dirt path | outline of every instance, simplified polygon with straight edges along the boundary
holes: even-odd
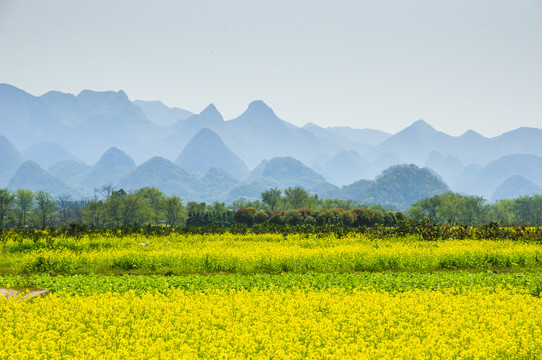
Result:
[[[50,289],[39,289],[31,292],[25,295],[21,298],[19,299],[22,300],[31,299],[39,296],[40,297],[46,296],[50,293]],[[0,296],[6,297],[9,299],[13,298],[17,298],[17,297],[21,292],[13,289],[1,288],[0,289]]]

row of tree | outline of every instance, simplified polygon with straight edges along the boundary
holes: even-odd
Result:
[[[534,226],[538,226],[542,225],[542,195],[525,196],[514,199],[505,199],[493,204],[488,204],[482,197],[463,195],[451,192],[448,192],[418,201],[412,205],[408,211],[408,215],[413,218],[418,219],[424,217],[440,223],[446,223],[452,225],[464,224],[465,225],[473,225],[493,222],[505,225],[517,225],[523,223],[527,223]]]
[[[355,202],[336,199],[319,199],[317,195],[311,195],[302,187],[290,187],[283,191],[275,188],[262,192],[260,200],[254,201],[239,200],[228,206],[218,201],[212,204],[189,202],[185,206],[179,197],[166,195],[156,188],[146,187],[130,193],[106,185],[96,191],[94,198],[75,201],[66,195],[55,197],[43,191],[34,192],[22,189],[12,192],[7,189],[0,189],[0,227],[35,227],[58,226],[75,223],[98,227],[107,227],[157,225],[178,226],[199,226],[212,225],[228,227],[238,222],[249,226],[262,223],[298,225],[303,224],[341,224],[347,226],[393,225],[406,218],[403,213],[390,211],[377,206],[361,206]],[[439,223],[473,225],[492,222],[508,225],[515,225],[524,222],[534,225],[542,225],[542,196],[538,195],[508,200],[502,200],[494,204],[487,204],[483,198],[449,192],[415,202],[407,212],[408,217],[414,219],[428,218]]]
[[[267,223],[281,225],[339,225],[349,227],[374,226],[378,224],[388,226],[394,226],[401,220],[405,220],[405,215],[400,212],[385,212],[377,209],[359,208],[348,210],[337,208],[327,209],[316,211],[308,208],[304,208],[292,210],[262,210],[258,211],[252,207],[237,209],[233,215],[236,223],[241,223],[250,226],[257,224]]]
[[[178,226],[183,224],[186,217],[186,209],[179,197],[175,196],[166,196],[160,190],[153,188],[142,188],[129,194],[122,190],[115,191],[111,188],[109,192],[104,191],[105,197],[101,199],[97,198],[75,201],[68,195],[62,195],[55,198],[50,194],[42,191],[34,192],[28,190],[20,189],[13,193],[6,189],[0,189],[0,227],[20,227],[35,226],[42,227],[72,223],[77,223],[100,227],[111,227],[153,224],[154,225],[163,224],[173,226]]]
[[[34,225],[46,227],[55,215],[57,210],[57,200],[50,194],[43,191],[39,191],[35,193],[29,190],[20,189],[13,193],[5,189],[0,189],[0,228],[4,227],[5,225],[23,227],[30,223]]]
[[[339,208],[347,210],[351,210],[360,206],[358,203],[352,200],[328,199],[321,199],[316,195],[310,195],[308,191],[301,187],[288,187],[283,191],[277,188],[272,188],[261,193],[260,200],[250,201],[242,199],[233,202],[231,208],[236,209],[244,207],[251,207],[257,210],[268,210],[272,211],[279,210],[292,210],[306,208],[314,210],[321,210]],[[382,209],[377,205],[372,207]]]

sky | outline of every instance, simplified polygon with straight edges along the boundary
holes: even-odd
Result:
[[[459,135],[470,129],[487,136],[495,136],[522,126],[542,128],[542,0],[402,0],[354,1],[242,0],[146,1],[0,0],[0,83],[8,83],[37,96],[52,90],[77,94],[83,90],[124,90],[131,100],[159,100],[171,107],[179,107],[198,113],[210,103],[214,104],[227,120],[240,115],[251,101],[260,99],[266,102],[280,118],[299,126],[311,122],[323,127],[340,126],[380,129],[394,134],[420,118],[444,133]]]

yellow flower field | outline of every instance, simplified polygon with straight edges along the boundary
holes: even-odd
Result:
[[[47,247],[25,251],[13,252],[8,256],[0,258],[0,272],[17,274],[24,272],[37,273],[51,270],[62,273],[95,273],[133,271],[145,273],[158,271],[179,274],[225,272],[231,273],[324,272],[380,271],[392,270],[397,271],[422,271],[446,269],[482,269],[520,267],[539,267],[542,259],[542,244],[505,240],[452,240],[437,242],[421,241],[415,238],[382,239],[372,239],[362,234],[353,234],[340,238],[328,235],[323,237],[294,234],[286,236],[269,234],[261,235],[243,235],[221,234],[222,235],[152,237],[148,238],[135,236],[122,238],[74,239],[57,239],[59,246]]]
[[[131,292],[71,296],[63,291],[30,301],[0,300],[0,359],[185,359],[201,358],[278,359],[536,359],[542,358],[542,299],[514,289],[473,287],[469,289],[452,289],[441,291],[412,290],[401,293],[378,291],[361,288],[347,290],[338,288],[325,290],[305,289],[290,290],[275,288],[270,289],[186,291],[172,289],[163,294],[151,290],[139,296]]]

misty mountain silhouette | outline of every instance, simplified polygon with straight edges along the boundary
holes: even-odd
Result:
[[[208,128],[203,128],[198,132],[186,146],[175,161],[175,164],[186,169],[188,172],[197,172],[203,174],[207,173],[213,167],[225,170],[239,179],[243,179],[247,177],[249,172],[243,161],[228,148],[217,134]]]
[[[21,164],[25,162],[24,158],[20,153],[6,137],[0,135],[0,186],[6,186],[11,178],[15,173]]]
[[[32,161],[27,161],[19,167],[14,175],[11,179],[8,185],[8,189],[15,191],[18,189],[25,189],[35,191],[41,190],[57,196],[63,194],[68,194],[76,198],[82,195],[79,192],[69,186],[63,181],[42,168],[36,163]]]
[[[174,160],[185,168],[187,179],[168,182],[172,188],[186,188],[176,193],[202,198],[206,185],[211,193],[223,200],[244,192],[248,197],[265,188],[300,185],[316,193],[355,196],[347,189],[355,189],[361,200],[361,180],[372,181],[373,177],[393,165],[413,164],[419,167],[426,166],[445,180],[451,190],[492,198],[499,187],[503,196],[525,188],[538,190],[542,173],[542,128],[519,128],[489,139],[471,130],[459,136],[451,136],[435,129],[424,120],[417,120],[394,135],[372,129],[355,129],[347,127],[321,127],[309,121],[304,127],[298,127],[279,118],[271,107],[261,100],[252,101],[242,115],[227,121],[212,103],[196,115],[180,108],[170,108],[158,101],[131,101],[124,91],[101,91],[83,90],[76,96],[54,90],[37,97],[8,84],[0,84],[0,184],[8,185],[25,160],[36,160],[40,168],[24,166],[21,173],[29,174],[58,177],[71,189],[86,195],[92,194],[94,188],[110,183],[114,185],[145,182],[122,182],[128,174],[154,157],[160,157],[165,161]],[[168,174],[183,174],[155,160],[140,170],[148,174],[140,177],[152,182],[152,171],[170,169]],[[15,183],[24,183],[19,172]]]

